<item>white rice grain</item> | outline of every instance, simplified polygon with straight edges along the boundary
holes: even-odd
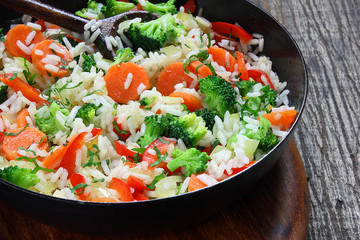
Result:
[[[124,88],[125,90],[129,88],[133,79],[133,74],[132,73],[128,73],[126,80],[124,84]]]
[[[84,25],[84,29],[85,31],[90,29],[92,25],[93,25],[97,22],[95,21],[97,20],[93,19],[91,20],[87,23]]]
[[[31,31],[28,35],[25,40],[25,44],[26,46],[30,45],[31,42],[34,38],[36,34],[36,32],[35,31]]]
[[[99,20],[97,21],[91,26],[90,30],[93,32],[99,28],[102,24],[102,22],[103,21]]]
[[[49,48],[53,50],[57,53],[60,54],[64,54],[65,52],[65,50],[61,48],[54,42],[52,42],[49,46]]]
[[[57,73],[60,69],[58,67],[51,64],[45,64],[44,68],[48,71],[50,72]]]
[[[97,29],[91,36],[89,40],[90,43],[94,42],[100,34],[101,33],[100,29]]]
[[[146,89],[146,85],[142,83],[138,86],[137,90],[137,94],[140,95],[141,95],[142,92]]]
[[[33,52],[37,55],[41,56],[45,53],[44,52],[38,49],[37,49]]]
[[[28,22],[27,25],[28,26],[32,28],[32,29],[39,30],[40,32],[41,28],[41,25],[30,22]]]
[[[218,183],[218,181],[212,177],[205,173],[201,174],[200,173],[197,177],[199,180],[208,186],[210,186]]]
[[[30,55],[31,55],[31,50],[19,40],[17,40],[16,43],[17,45],[25,54]]]

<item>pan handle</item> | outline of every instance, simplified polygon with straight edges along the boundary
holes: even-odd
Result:
[[[50,22],[76,32],[82,32],[86,23],[88,23],[88,20],[75,15],[64,11],[43,3],[33,0],[0,0],[0,6],[2,6],[30,16]]]

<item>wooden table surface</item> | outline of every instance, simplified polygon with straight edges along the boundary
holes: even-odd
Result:
[[[360,79],[360,46],[359,42],[360,8],[360,1],[356,0],[308,0],[304,1],[292,0],[251,0],[252,2],[266,10],[283,24],[292,35],[298,44],[304,56],[307,66],[309,77],[309,92],[306,109],[295,134],[295,141],[303,158],[307,175],[310,195],[310,219],[308,239],[359,239],[360,233],[360,179],[359,167],[360,161],[359,146],[360,100],[359,95]]]

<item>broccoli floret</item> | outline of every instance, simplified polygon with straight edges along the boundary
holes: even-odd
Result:
[[[155,4],[148,1],[147,0],[145,6],[142,6],[142,9],[146,11],[158,13],[158,14],[163,15],[168,13],[172,14],[176,14],[178,12],[176,7],[175,4],[176,0],[170,0],[165,3],[159,3]]]
[[[134,8],[135,6],[133,3],[129,2],[113,0],[107,0],[106,2],[106,6],[102,7],[101,11],[104,15],[105,17],[109,17],[117,15],[128,11]]]
[[[200,109],[202,110],[197,109],[195,112],[196,115],[202,117],[206,124],[206,127],[211,130],[213,127],[215,123],[215,116],[217,115],[216,112],[211,110],[207,108]]]
[[[127,34],[133,44],[147,51],[152,51],[157,50],[164,46],[165,43],[172,42],[174,41],[176,37],[180,36],[181,32],[185,29],[176,23],[174,18],[169,14],[165,14],[159,18],[148,22],[136,23],[131,24],[131,25],[127,31]]]
[[[80,118],[82,119],[85,126],[89,126],[93,121],[95,116],[97,116],[96,112],[102,105],[97,106],[93,103],[85,103],[78,111],[76,115],[75,114],[75,118]]]
[[[148,97],[144,97],[144,98],[140,100],[140,105],[144,107],[148,106],[153,103],[156,99],[156,97],[154,97],[150,99]]]
[[[234,89],[231,84],[224,79],[218,76],[209,76],[199,80],[199,88],[201,92],[205,95],[204,101],[208,106],[212,110],[216,111],[219,117],[223,118],[227,110],[231,113],[235,112],[236,95],[236,91]]]
[[[6,85],[1,85],[0,88],[0,104],[1,104],[7,100],[7,94],[8,86]]]
[[[35,185],[40,182],[40,180],[34,172],[33,174],[31,169],[21,168],[17,167],[19,166],[11,166],[0,170],[0,178],[16,185],[27,189]]]
[[[52,102],[49,106],[44,106],[38,109],[38,113],[35,116],[36,120],[35,121],[36,126],[38,126],[41,131],[48,135],[52,135],[56,134],[59,130],[65,130],[64,126],[59,122],[56,116],[57,112],[59,112],[66,117],[70,113],[68,109],[60,107],[56,102]]]
[[[114,58],[114,63],[111,65],[120,64],[123,62],[127,62],[131,60],[134,56],[134,52],[129,48],[123,48],[121,49],[116,51],[116,56]]]
[[[249,81],[240,81],[235,84],[238,87],[240,95],[243,97],[244,97],[251,91],[253,87],[256,83],[255,81],[251,80]]]
[[[248,130],[244,135],[251,139],[255,139],[260,141],[259,144],[258,148],[266,152],[270,150],[275,147],[279,140],[273,133],[271,128],[270,127],[271,124],[269,120],[265,119],[264,117],[260,117],[260,121],[258,130],[255,132],[251,131],[253,130]]]
[[[102,6],[102,4],[97,2],[93,0],[89,0],[87,4],[87,8],[82,8],[84,9],[75,12],[75,14],[79,16],[85,18],[89,18],[83,13],[88,12],[89,9],[95,10],[93,11],[98,12],[99,7],[102,7],[98,5],[101,4]]]
[[[190,148],[180,154],[179,155],[179,151],[174,152],[176,153],[171,155],[175,158],[168,163],[167,166],[168,169],[173,172],[174,171],[178,168],[181,167],[185,167],[185,176],[189,176],[192,174],[196,174],[198,173],[205,172],[207,167],[207,163],[210,158],[208,154],[199,150],[195,148]]]
[[[166,130],[168,123],[168,118],[162,115],[152,115],[145,118],[145,123],[146,127],[144,135],[139,139],[138,144],[142,147],[148,146],[150,144],[159,137],[163,135]]]
[[[196,142],[197,142],[205,136],[207,132],[206,122],[200,117],[199,117],[194,113],[190,113],[180,118],[167,114],[168,122],[168,126],[166,136],[175,138],[183,140],[186,146],[194,146]]]
[[[276,100],[278,96],[277,92],[268,85],[266,85],[262,87],[261,90],[260,90],[263,95],[261,97],[264,103],[265,103],[264,108],[265,108],[270,105],[273,106],[276,104]]]

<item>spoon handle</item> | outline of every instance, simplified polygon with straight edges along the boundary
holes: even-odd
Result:
[[[85,23],[88,23],[88,20],[75,15],[42,3],[34,0],[0,0],[0,6],[2,6],[31,16],[60,26],[76,32],[83,32]]]

